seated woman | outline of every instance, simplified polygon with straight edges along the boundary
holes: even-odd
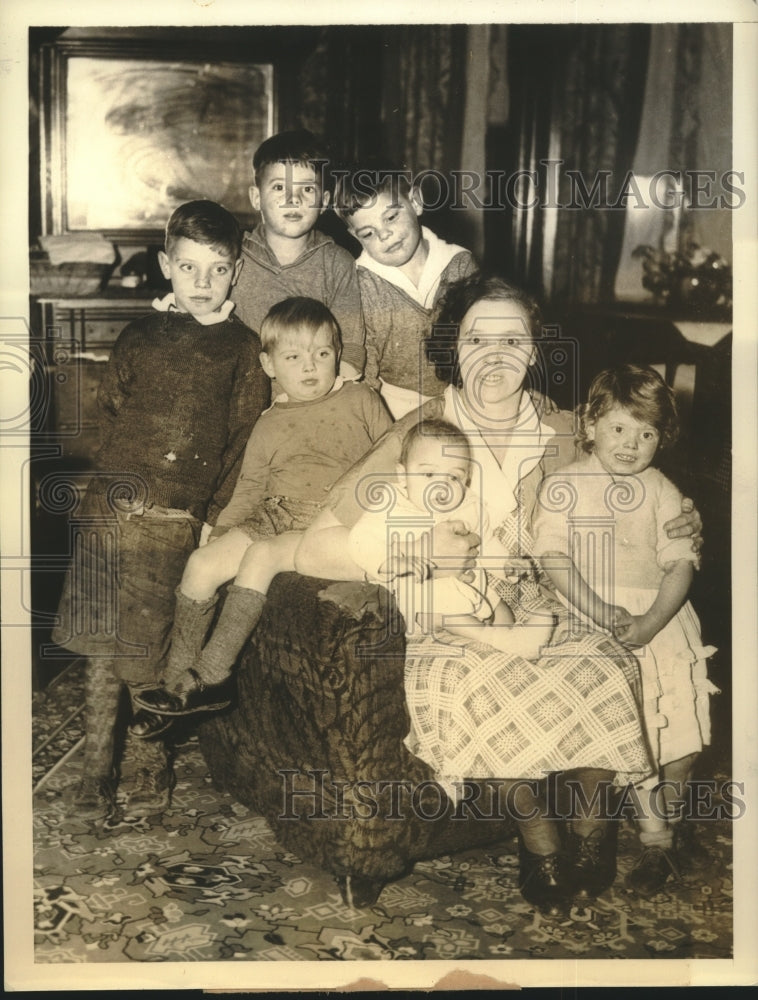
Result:
[[[470,487],[483,499],[489,527],[482,540],[453,519],[436,525],[430,536],[430,571],[438,575],[457,573],[474,563],[502,565],[502,545],[514,556],[502,596],[519,620],[556,614],[560,624],[536,661],[486,645],[477,638],[441,630],[408,637],[406,660],[406,699],[411,721],[408,747],[433,768],[439,782],[454,795],[456,782],[466,779],[506,779],[511,809],[518,825],[521,863],[519,885],[525,899],[546,910],[562,910],[574,896],[596,895],[609,887],[615,876],[615,823],[604,822],[609,798],[597,792],[638,780],[652,770],[641,722],[639,673],[635,658],[611,637],[572,621],[530,558],[530,529],[542,477],[574,458],[574,416],[563,412],[540,413],[527,386],[537,364],[541,317],[537,305],[526,295],[497,278],[477,276],[453,285],[446,294],[426,350],[449,389],[397,422],[358,465],[333,487],[329,504],[304,535],[294,559],[299,573],[339,580],[361,580],[365,575],[349,555],[348,534],[365,510],[365,482],[395,470],[405,432],[421,420],[442,418],[463,430],[470,442],[474,471]],[[688,500],[681,516],[667,526],[670,536],[692,535],[699,542],[700,518]]]

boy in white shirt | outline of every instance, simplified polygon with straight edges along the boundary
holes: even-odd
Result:
[[[364,250],[356,262],[366,334],[366,381],[380,391],[396,420],[426,399],[443,393],[445,385],[437,379],[434,367],[425,356],[424,342],[431,329],[434,308],[450,284],[475,272],[477,265],[471,253],[463,247],[445,242],[420,223],[423,207],[420,190],[412,185],[410,173],[388,168],[376,169],[366,167],[340,177],[335,188],[335,211]]]

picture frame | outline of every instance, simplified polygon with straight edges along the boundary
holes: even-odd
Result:
[[[141,243],[160,236],[173,209],[185,202],[203,197],[221,203],[247,227],[254,219],[248,194],[252,178],[252,155],[259,144],[276,130],[275,62],[241,59],[239,54],[198,44],[150,44],[122,38],[98,40],[59,39],[46,46],[41,65],[43,92],[49,95],[41,121],[42,216],[45,232],[57,235],[98,232],[119,243]]]

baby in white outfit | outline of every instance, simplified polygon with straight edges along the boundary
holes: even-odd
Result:
[[[488,541],[488,564],[494,554],[503,558],[494,573],[478,565],[462,575],[446,561],[444,553],[432,552],[432,529],[443,521],[458,522],[464,531],[491,538],[481,499],[468,488],[471,471],[471,454],[467,437],[455,426],[443,420],[426,420],[412,427],[403,441],[401,457],[394,473],[363,485],[367,509],[349,533],[349,553],[370,579],[392,589],[405,620],[407,634],[429,633],[440,627],[530,659],[538,657],[542,646],[548,643],[554,627],[541,616],[517,623],[512,609],[501,599],[495,585],[498,576],[505,580],[510,554],[504,549],[496,554]]]

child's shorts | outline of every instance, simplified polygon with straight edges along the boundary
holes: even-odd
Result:
[[[58,608],[58,622],[51,635],[54,643],[81,655],[113,658],[118,677],[130,684],[152,684],[160,678],[160,670],[168,647],[175,606],[175,591],[181,579],[187,559],[198,544],[202,523],[187,512],[152,506],[135,513],[117,509],[104,493],[90,489],[69,524],[69,543],[72,556]]]
[[[256,510],[245,521],[235,526],[254,540],[263,537],[269,537],[282,534],[289,531],[304,531],[311,525],[323,508],[323,503],[307,500],[278,496],[265,498]]]

